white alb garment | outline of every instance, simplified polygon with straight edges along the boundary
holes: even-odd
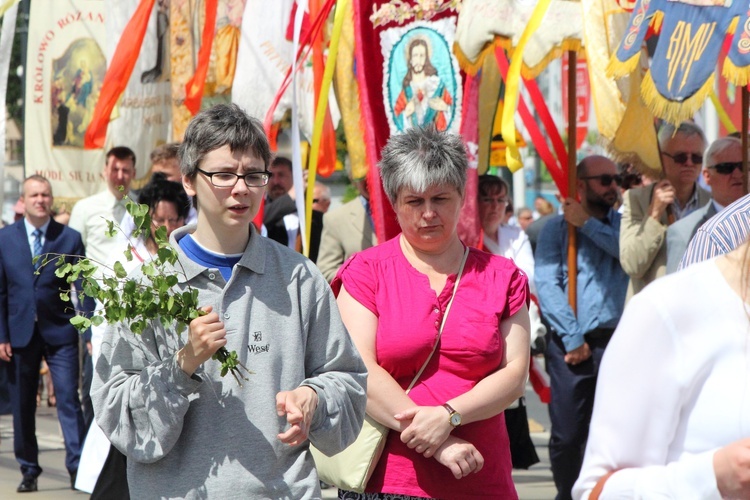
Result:
[[[629,302],[604,356],[600,370],[590,431],[582,471],[573,491],[574,499],[587,499],[597,480],[610,471],[617,471],[605,483],[600,499],[641,499],[645,498],[720,499],[713,468],[713,455],[717,449],[750,435],[750,324],[744,303],[726,282],[713,259],[653,282]]]

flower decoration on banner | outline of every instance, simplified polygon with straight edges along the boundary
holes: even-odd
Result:
[[[416,0],[413,5],[404,0],[391,0],[390,2],[382,4],[379,8],[373,5],[373,13],[369,18],[374,27],[382,26],[391,22],[395,22],[400,25],[412,19],[421,20],[429,20],[433,18],[437,15],[446,11],[459,12],[461,5],[461,0]]]

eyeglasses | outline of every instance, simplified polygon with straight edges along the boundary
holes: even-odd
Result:
[[[680,164],[686,164],[690,157],[692,164],[702,164],[703,158],[701,155],[693,153],[684,153],[686,152],[678,153],[673,155],[665,152],[661,153],[671,158],[675,163]]]
[[[599,179],[600,183],[602,187],[608,187],[614,181],[617,186],[621,186],[623,178],[620,174],[610,175],[612,174],[604,174],[600,175],[580,177],[580,179],[586,180],[595,179]]]
[[[273,173],[267,171],[257,172],[252,172],[242,175],[231,172],[208,172],[198,168],[197,170],[207,176],[213,186],[223,188],[234,187],[236,184],[238,179],[243,179],[247,187],[261,187],[267,185],[272,174]]]
[[[707,168],[711,169],[715,169],[717,173],[724,175],[729,175],[733,173],[735,169],[742,169],[742,162],[723,162]]]
[[[481,197],[480,200],[483,203],[492,204],[490,203],[496,202],[500,205],[508,204],[509,203],[509,199],[504,197],[491,197],[487,196],[485,197]]]

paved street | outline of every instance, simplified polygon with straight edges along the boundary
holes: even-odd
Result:
[[[37,420],[41,467],[45,470],[39,479],[39,492],[30,494],[17,494],[16,489],[21,478],[19,470],[12,451],[12,418],[8,416],[0,416],[0,498],[5,499],[43,500],[52,499],[83,499],[89,495],[69,490],[69,478],[64,466],[64,450],[62,437],[54,408],[43,406],[38,409]],[[514,471],[514,478],[519,495],[522,500],[548,500],[554,498],[555,491],[552,483],[547,450],[549,422],[545,405],[541,404],[530,388],[526,390],[529,416],[541,424],[545,431],[531,434],[542,462],[527,471]],[[336,489],[328,489],[323,492],[323,498],[336,498]]]

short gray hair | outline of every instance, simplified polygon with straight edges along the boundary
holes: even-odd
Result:
[[[192,119],[187,128],[179,152],[181,173],[189,178],[194,178],[197,174],[197,170],[204,157],[213,150],[229,145],[231,151],[249,151],[262,160],[267,170],[271,157],[270,147],[262,125],[260,121],[250,116],[235,104],[220,104],[200,112]]]
[[[734,146],[735,147],[739,148],[741,155],[742,141],[735,137],[727,136],[729,137],[723,137],[716,140],[710,145],[705,154],[704,166],[707,168],[715,166],[714,157],[726,151]]]
[[[677,127],[670,123],[665,123],[659,128],[658,135],[658,139],[659,147],[663,150],[669,140],[673,138],[677,134],[682,134],[686,136],[698,135],[702,140],[705,145],[707,142],[706,137],[702,129],[696,124],[692,122],[683,122]]]
[[[462,196],[464,192],[468,165],[465,147],[460,136],[456,134],[438,131],[433,127],[410,129],[404,133],[392,136],[382,151],[382,157],[379,164],[384,190],[390,201],[394,206],[400,190],[406,187],[418,192],[424,192],[432,186],[447,184],[456,188]]]

